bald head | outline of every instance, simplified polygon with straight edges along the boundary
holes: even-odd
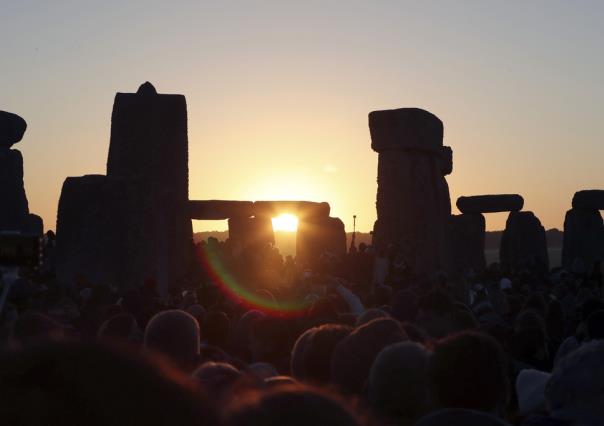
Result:
[[[180,310],[168,310],[156,314],[149,322],[145,330],[144,343],[144,350],[159,353],[169,357],[179,364],[187,364],[195,361],[200,352],[200,332],[198,322],[192,315]]]

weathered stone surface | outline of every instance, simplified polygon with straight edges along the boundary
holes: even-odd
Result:
[[[573,197],[572,203],[572,207],[576,209],[604,210],[604,190],[583,190],[575,193]]]
[[[491,195],[465,196],[459,197],[456,204],[459,210],[463,213],[485,213],[504,212],[509,211],[513,212],[522,210],[524,202],[523,198],[517,194],[501,194],[499,195]]]
[[[453,152],[450,146],[444,146],[441,150],[441,169],[443,176],[451,174],[453,170]]]
[[[373,243],[377,250],[385,249],[392,245],[398,249],[407,266],[417,274],[424,275],[445,268],[447,263],[446,225],[450,214],[450,202],[448,186],[442,174],[441,159],[439,155],[423,151],[400,150],[402,151],[386,151],[379,154],[378,163],[378,187],[376,207],[378,219],[374,228]]]
[[[232,217],[250,217],[254,215],[254,203],[250,201],[220,200],[196,200],[194,201],[189,201],[189,215],[192,219],[201,220],[221,220],[228,219]]]
[[[17,150],[0,151],[0,230],[9,230],[16,231],[21,230],[23,223],[29,212],[27,198],[25,192],[23,178],[23,159],[21,153]]]
[[[194,201],[189,201],[189,214],[192,219],[203,220],[214,220],[227,219],[233,217],[248,217],[257,216],[274,217],[286,213],[295,215],[299,218],[312,217],[328,217],[330,212],[330,207],[328,203],[324,202],[320,203],[305,201],[258,201],[254,202],[248,201],[214,200],[198,200]]]
[[[304,220],[299,220],[296,244],[296,256],[299,261],[312,263],[317,261],[323,253],[330,253],[337,256],[342,255],[346,253],[346,236],[344,224],[339,218],[327,217],[309,217]]]
[[[499,257],[502,267],[517,271],[526,268],[538,268],[546,271],[549,267],[549,263],[545,230],[538,218],[531,211],[525,211],[521,212],[511,212],[506,222],[506,227],[502,235]]]
[[[22,228],[22,232],[26,234],[33,235],[42,236],[44,233],[44,226],[42,218],[40,216],[33,214],[28,214],[24,219]]]
[[[449,220],[448,238],[449,244],[449,257],[450,263],[449,271],[454,277],[461,276],[470,270],[477,271],[483,270],[486,266],[485,251],[485,219],[483,215],[479,213],[470,214],[452,215]]]
[[[63,186],[57,221],[57,264],[59,279],[71,284],[75,275],[86,276],[92,283],[106,282],[124,287],[140,285],[146,278],[153,277],[157,280],[161,292],[166,295],[170,287],[178,287],[185,280],[192,248],[192,232],[188,199],[188,152],[186,100],[182,95],[158,95],[151,84],[145,83],[136,94],[116,94],[112,117],[111,138],[107,167],[107,176],[87,176],[80,178],[68,178]]]
[[[593,263],[597,261],[604,261],[604,225],[602,217],[599,211],[595,209],[574,208],[566,212],[564,224],[563,246],[562,257],[562,266],[570,270],[576,260],[581,261],[585,268],[590,268]]]
[[[271,218],[269,217],[258,216],[256,217],[232,217],[228,219],[229,235],[229,241],[236,246],[245,247],[253,247],[268,244],[275,244],[274,235]]]
[[[146,82],[137,93],[116,93],[112,115],[111,138],[107,166],[107,175],[111,177],[125,177],[146,178],[161,186],[161,191],[173,194],[175,199],[188,199],[188,158],[187,113],[186,101],[183,95],[156,94]]]
[[[21,141],[27,127],[26,121],[21,117],[13,113],[2,111],[0,111],[0,150],[8,149],[14,144]]]
[[[92,284],[112,284],[121,288],[138,287],[148,278],[155,277],[165,292],[169,279],[176,279],[174,272],[182,267],[178,258],[187,248],[187,241],[177,240],[166,232],[171,227],[166,224],[171,218],[158,208],[159,201],[153,183],[144,179],[122,178],[111,178],[99,175],[88,175],[82,177],[66,179],[62,188],[57,217],[57,276],[61,282],[72,285],[78,277],[84,277]]]
[[[401,108],[390,110],[374,111],[369,114],[369,125],[372,142],[372,149],[380,153],[390,150],[412,150],[429,151],[433,153],[440,153],[443,139],[443,122],[433,114],[422,109],[414,108]]]
[[[303,219],[307,217],[328,217],[330,213],[330,205],[326,202],[292,201],[256,201],[254,204],[255,214],[264,216],[275,217],[286,213],[296,215],[299,219]]]

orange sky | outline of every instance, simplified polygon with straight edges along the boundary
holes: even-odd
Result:
[[[207,5],[202,2],[148,2],[145,6],[108,2],[94,6],[60,2],[32,7],[25,2],[4,6],[0,22],[2,68],[0,109],[18,113],[28,121],[28,132],[18,146],[25,158],[25,182],[31,210],[44,218],[46,226],[53,229],[61,185],[65,177],[105,172],[113,97],[117,91],[130,92],[149,79],[161,93],[185,93],[189,112],[190,199],[300,199],[331,202],[333,216],[341,216],[350,232],[355,213],[359,230],[370,231],[375,217],[377,154],[371,150],[366,116],[371,110],[411,106],[423,107],[440,117],[445,125],[445,143],[454,150],[454,173],[448,177],[453,203],[459,195],[494,193],[522,193],[526,210],[533,210],[547,228],[560,227],[575,190],[602,187],[604,69],[601,42],[604,38],[604,2],[584,2],[582,9],[569,2],[545,1],[522,3],[446,2],[349,2],[345,5],[315,1],[292,4],[266,1]],[[488,215],[487,229],[503,229],[506,214]],[[195,222],[195,230],[226,229],[226,222]]]

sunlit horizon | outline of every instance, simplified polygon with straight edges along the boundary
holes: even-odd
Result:
[[[188,115],[190,199],[261,200],[296,199],[330,203],[332,216],[342,218],[349,233],[356,214],[358,231],[370,232],[376,218],[377,154],[371,150],[367,114],[373,110],[419,106],[437,115],[444,122],[444,143],[453,148],[453,172],[448,178],[454,215],[457,196],[519,192],[525,199],[525,210],[534,211],[546,228],[561,228],[575,191],[602,187],[601,160],[604,156],[602,111],[604,60],[600,52],[604,33],[604,2],[581,8],[570,2],[552,1],[486,3],[468,0],[462,8],[456,2],[362,2],[311,2],[247,2],[237,6],[188,1],[146,2],[145,6],[115,1],[93,4],[66,2],[40,2],[35,8],[21,2],[3,4],[0,53],[4,59],[1,109],[19,114],[29,123],[23,141],[13,147],[23,152],[26,188],[30,210],[43,217],[46,229],[54,229],[61,187],[66,177],[106,172],[112,104],[116,92],[135,92],[142,82],[151,81],[159,92],[186,95]],[[193,221],[195,231],[227,229],[227,222]],[[503,230],[507,215],[486,215],[487,230]]]

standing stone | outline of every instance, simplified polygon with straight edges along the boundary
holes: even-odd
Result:
[[[160,243],[158,239],[159,214],[155,206],[152,185],[144,179],[111,178],[100,175],[89,175],[81,177],[70,177],[65,180],[59,202],[57,218],[57,275],[60,282],[73,285],[82,277],[92,284],[109,284],[124,288],[140,285],[148,278],[157,276],[162,263],[158,256]]]
[[[522,211],[520,212],[511,212],[506,222],[506,227],[501,237],[499,258],[502,267],[517,271],[525,268],[530,269],[536,268],[546,271],[549,269],[549,262],[545,230],[538,218],[531,211]]]
[[[479,213],[470,213],[472,214],[451,215],[449,222],[449,258],[451,265],[448,269],[453,277],[459,277],[471,270],[476,271],[484,270],[486,266],[485,251],[485,219],[483,215]]]
[[[422,109],[410,108],[403,108],[394,110],[376,111],[369,114],[369,124],[373,149],[379,153],[378,162],[377,220],[374,229],[373,244],[377,250],[386,249],[391,245],[397,247],[406,264],[417,274],[425,275],[445,267],[447,255],[446,230],[450,209],[450,202],[448,186],[444,177],[449,170],[448,156],[443,147],[443,124],[436,116]]]
[[[576,262],[581,262],[587,270],[597,261],[604,261],[604,225],[602,217],[599,211],[595,209],[573,208],[566,213],[564,224],[564,228],[562,258],[562,266],[568,270],[572,269]]]
[[[275,243],[274,235],[271,218],[267,216],[259,216],[255,217],[232,217],[228,219],[229,235],[229,240],[234,246],[238,246],[242,248],[247,247],[256,247]]]
[[[151,83],[144,83],[136,93],[117,93],[112,114],[111,137],[107,166],[107,178],[97,177],[82,180],[66,181],[61,198],[57,222],[57,253],[60,278],[70,281],[75,271],[91,271],[91,277],[112,277],[115,271],[120,271],[124,278],[118,280],[124,286],[138,286],[142,284],[141,277],[152,277],[156,279],[163,294],[167,294],[169,287],[177,287],[185,280],[192,249],[192,231],[188,199],[188,151],[186,99],[181,95],[158,95]],[[70,226],[68,216],[78,209],[88,213],[85,220]],[[77,265],[66,258],[79,250],[96,255],[82,254]],[[76,236],[78,232],[95,235],[98,241],[91,243]],[[97,235],[95,231],[87,228],[95,228],[110,235]],[[83,188],[90,188],[91,194],[85,194],[85,189],[78,189],[79,185]],[[105,276],[102,268],[110,270]],[[62,232],[73,236],[60,236]],[[131,262],[130,257],[138,259]]]
[[[344,224],[339,218],[327,217],[308,217],[299,221],[296,239],[296,255],[298,260],[303,263],[315,263],[324,253],[329,253],[336,256],[340,256],[346,254],[346,237]]]
[[[14,144],[19,142],[23,137],[27,127],[25,120],[16,114],[0,111],[0,231],[16,231],[32,235],[43,235],[43,220],[38,216],[30,214],[23,179],[24,172],[23,167],[23,160],[21,152],[10,148]]]
[[[29,214],[28,203],[24,188],[23,175],[23,159],[20,151],[7,149],[8,150],[0,150],[0,202],[2,206],[0,209],[0,230],[7,230],[16,231],[21,230],[25,217]]]
[[[8,149],[14,144],[19,142],[23,137],[27,127],[27,123],[23,118],[10,112],[0,111],[0,151]]]

